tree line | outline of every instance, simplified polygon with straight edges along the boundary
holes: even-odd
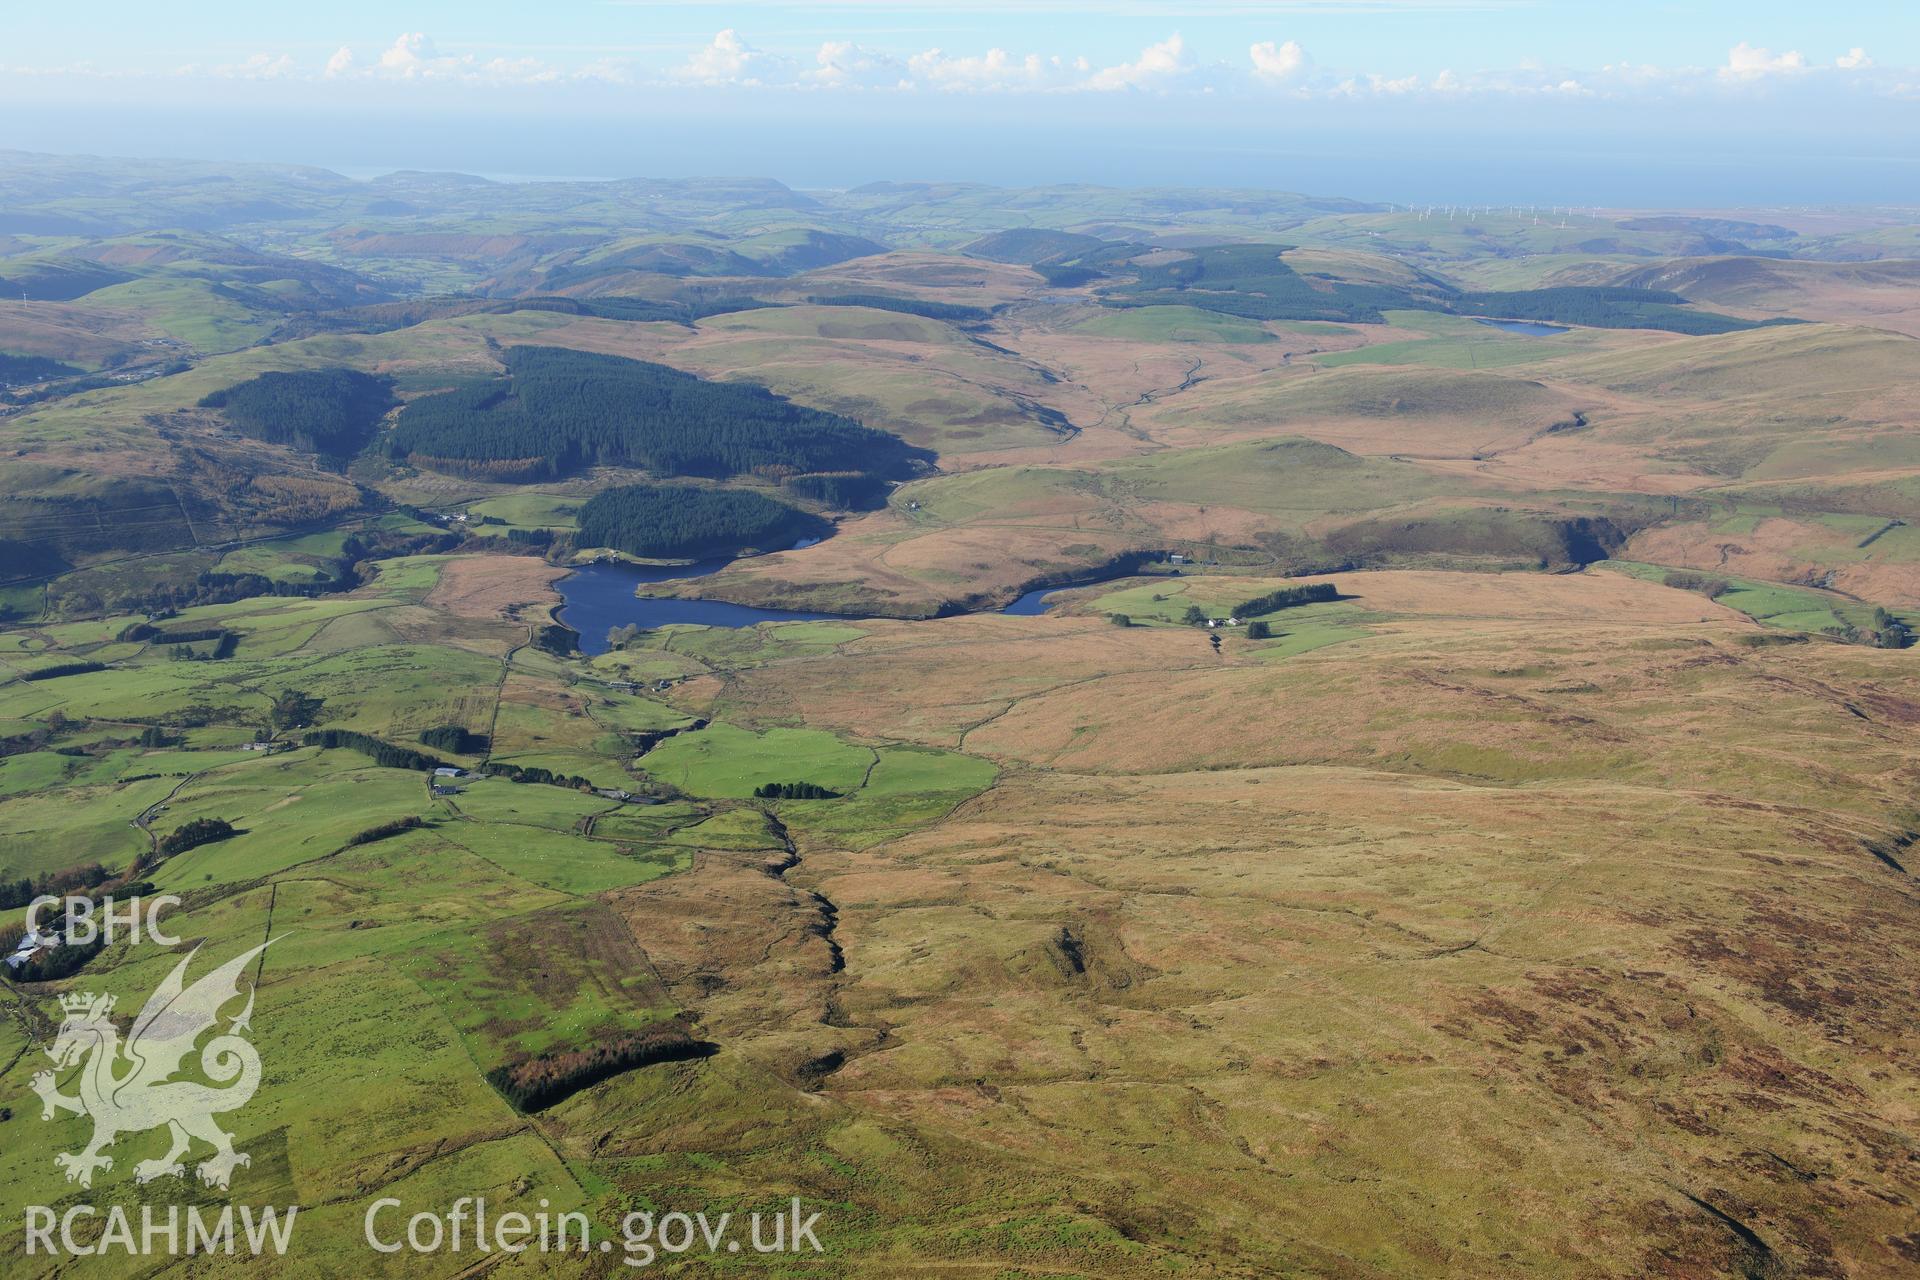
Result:
[[[109,877],[107,870],[97,861],[55,871],[45,872],[34,878],[24,877],[8,881],[0,881],[0,911],[24,907],[40,896],[64,896],[77,888],[87,888],[104,883]]]
[[[317,746],[327,749],[349,749],[368,756],[376,766],[417,771],[429,771],[447,766],[445,761],[430,755],[390,743],[359,732],[340,729],[308,731],[301,740],[304,746]]]
[[[832,527],[827,521],[751,491],[675,486],[635,485],[603,490],[579,510],[576,544],[583,547],[610,547],[643,557],[694,557],[734,553],[746,547],[765,549],[787,546],[803,538],[824,536]]]
[[[1783,318],[1754,322],[1716,313],[1687,309],[1685,298],[1673,292],[1626,287],[1560,286],[1518,291],[1488,291],[1461,293],[1451,300],[1450,310],[1463,314],[1594,327],[1655,329],[1690,335],[1707,335],[1799,322]]]
[[[516,346],[505,354],[507,378],[421,398],[407,406],[389,440],[390,454],[438,470],[498,479],[542,479],[592,465],[637,465],[661,475],[720,479],[752,473],[775,478],[817,471],[857,471],[904,478],[932,454],[838,415],[797,405],[762,387],[743,383],[709,381],[657,364],[559,348]]]
[[[471,731],[462,726],[447,725],[421,731],[418,738],[423,745],[456,754],[470,755],[483,753],[488,749],[490,742],[488,735]]]
[[[489,761],[477,770],[483,776],[501,777],[516,783],[558,786],[576,790],[593,790],[593,782],[582,776],[557,774],[541,766],[519,766]]]
[[[756,798],[769,799],[837,799],[842,794],[815,783],[803,781],[799,782],[769,783],[756,787],[753,793]]]
[[[345,843],[345,847],[355,847],[379,841],[404,832],[422,828],[426,825],[423,819],[416,815],[410,815],[362,830],[351,837]]]
[[[485,1073],[487,1080],[518,1110],[524,1113],[543,1110],[600,1081],[636,1068],[656,1063],[704,1058],[717,1051],[716,1045],[693,1038],[682,1025],[675,1023],[610,1036],[585,1049],[550,1053],[497,1067]]]
[[[0,387],[29,384],[58,378],[78,376],[85,370],[43,356],[17,355],[0,351]]]
[[[1243,602],[1234,608],[1233,617],[1251,618],[1306,604],[1336,601],[1339,597],[1336,587],[1329,582],[1283,588]]]
[[[1694,335],[1722,333],[1797,321],[1785,318],[1754,321],[1688,308],[1686,298],[1672,292],[1619,286],[1558,286],[1516,291],[1462,291],[1434,277],[1422,276],[1417,286],[1348,283],[1300,274],[1280,258],[1290,246],[1278,244],[1211,245],[1191,250],[1184,258],[1138,267],[1136,282],[1107,291],[1100,300],[1106,306],[1187,305],[1253,320],[1318,320],[1381,324],[1390,309],[1421,310],[1603,328],[1647,328]]]
[[[23,672],[21,678],[25,681],[39,681],[105,670],[106,664],[95,661],[78,661],[52,665]]]
[[[900,297],[891,295],[862,293],[807,297],[807,302],[814,305],[844,307],[860,307],[906,314],[948,322],[976,322],[991,319],[992,312],[984,308]]]
[[[157,851],[161,857],[170,857],[205,844],[230,838],[239,832],[229,823],[219,818],[199,818],[188,822],[159,840]]]
[[[377,422],[395,403],[391,381],[342,366],[317,370],[268,373],[202,397],[200,407],[222,409],[228,422],[239,432],[250,437],[314,453],[345,458],[362,448]]]

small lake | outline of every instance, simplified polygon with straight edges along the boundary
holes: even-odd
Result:
[[[1569,327],[1536,322],[1482,318],[1475,318],[1476,322],[1510,333],[1532,336],[1551,336],[1569,332]]]
[[[634,590],[641,584],[702,577],[715,573],[731,561],[719,559],[680,565],[645,565],[606,563],[582,566],[555,584],[565,603],[557,613],[558,621],[580,633],[580,649],[591,656],[608,652],[607,632],[612,628],[632,624],[647,629],[676,623],[736,628],[768,621],[818,620],[836,617],[829,614],[761,608],[714,600],[637,597]]]
[[[1045,613],[1052,606],[1047,598],[1067,588],[1057,587],[1042,588],[1025,593],[1002,609],[1001,614],[1019,616],[1037,616]]]

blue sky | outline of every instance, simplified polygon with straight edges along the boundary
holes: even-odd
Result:
[[[531,174],[768,173],[811,186],[893,177],[1301,185],[1339,181],[1351,195],[1446,198],[1447,163],[1466,166],[1468,185],[1501,176],[1503,200],[1534,191],[1565,199],[1599,198],[1573,185],[1626,182],[1644,158],[1671,196],[1707,204],[1723,198],[1913,201],[1920,119],[1920,4],[1551,0],[1016,0],[970,3],[595,0],[282,6],[204,0],[186,5],[33,5],[0,18],[0,146],[308,162],[359,171],[401,166]]]

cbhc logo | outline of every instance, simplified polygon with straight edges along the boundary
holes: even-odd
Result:
[[[87,945],[97,938],[105,944],[114,942],[121,928],[130,944],[139,944],[143,935],[153,943],[168,947],[180,945],[181,938],[163,932],[158,921],[162,907],[178,906],[182,900],[174,894],[147,898],[135,897],[118,902],[111,896],[102,898],[98,907],[91,898],[76,896],[66,898],[62,924],[56,927],[68,945]],[[40,917],[44,907],[61,903],[63,899],[49,894],[35,899],[28,907],[26,925],[31,936],[41,933]]]

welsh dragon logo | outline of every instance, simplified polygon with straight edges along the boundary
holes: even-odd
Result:
[[[213,1117],[243,1107],[256,1092],[262,1073],[258,1053],[245,1037],[253,1007],[253,991],[248,988],[245,1007],[219,1032],[220,1011],[241,995],[239,980],[266,942],[186,986],[183,979],[196,951],[181,961],[148,999],[122,1042],[111,1015],[115,997],[75,993],[60,997],[64,1019],[48,1052],[56,1069],[35,1074],[30,1086],[43,1102],[42,1119],[51,1120],[61,1110],[91,1117],[96,1128],[84,1150],[54,1156],[69,1181],[90,1188],[96,1169],[112,1169],[112,1158],[101,1153],[119,1137],[167,1126],[172,1146],[164,1156],[135,1165],[135,1177],[142,1184],[165,1176],[185,1176],[183,1160],[196,1138],[213,1147],[213,1154],[196,1166],[199,1179],[210,1188],[227,1189],[234,1168],[250,1164],[250,1156],[234,1150],[232,1138]],[[198,1069],[212,1084],[175,1078],[203,1035],[217,1031],[199,1051]],[[78,1077],[78,1097],[60,1094],[55,1074],[83,1062]]]

